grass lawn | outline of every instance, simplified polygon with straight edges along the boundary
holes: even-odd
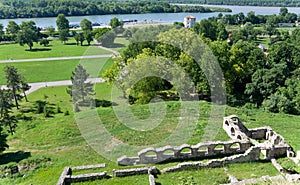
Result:
[[[69,80],[75,68],[78,64],[82,64],[90,75],[92,77],[100,77],[103,72],[113,63],[112,59],[108,58],[99,58],[95,59],[81,59],[54,61],[47,61],[16,63],[11,64],[17,68],[20,74],[24,76],[27,82],[37,82],[52,81],[65,80]],[[0,75],[0,84],[6,84],[5,73],[1,72]],[[4,70],[5,66],[10,64],[5,63],[0,63],[0,71]]]
[[[117,166],[116,162],[108,160],[102,157],[89,146],[81,135],[74,118],[72,111],[72,107],[69,96],[66,92],[66,87],[46,87],[29,95],[30,103],[22,102],[22,111],[19,116],[27,119],[20,122],[16,134],[8,137],[10,148],[5,153],[9,158],[0,157],[0,175],[5,166],[15,165],[17,161],[17,153],[12,153],[21,150],[26,152],[30,152],[30,156],[24,156],[18,165],[30,166],[28,170],[23,170],[21,173],[24,177],[0,179],[0,184],[4,184],[8,185],[17,184],[25,185],[32,184],[55,184],[65,166],[87,165],[101,163],[106,163],[107,167],[98,171],[106,171],[111,175],[113,169],[120,169],[125,168]],[[105,127],[113,136],[124,142],[134,145],[139,145],[150,144],[169,136],[178,123],[178,115],[180,108],[180,102],[167,102],[167,112],[161,124],[152,130],[143,133],[130,129],[122,124],[115,115],[111,107],[100,107],[97,109]],[[295,150],[300,150],[299,139],[300,131],[299,127],[300,117],[291,115],[266,113],[259,110],[251,110],[240,108],[227,107],[226,111],[226,115],[235,114],[239,116],[247,127],[252,128],[269,125],[278,133],[285,137],[286,141],[292,145]],[[227,183],[228,179],[222,168],[217,168],[213,169],[205,169],[161,174],[157,180],[162,184],[180,184],[184,182],[194,182],[198,184],[214,184]],[[231,174],[235,175],[239,179],[254,178],[266,175],[277,175],[278,173],[270,163],[244,163],[225,166]],[[193,135],[188,143],[195,143],[201,141],[204,129],[210,114],[210,103],[200,102],[199,104],[201,117],[198,121]],[[101,183],[110,185],[121,184],[148,184],[148,175],[141,175],[123,178],[116,178],[98,181],[82,183],[77,184],[97,184]],[[44,118],[42,114],[35,114],[31,112],[36,109],[35,100],[47,101],[54,111],[59,106],[63,112],[69,111],[71,115],[64,115],[64,113],[54,114],[52,118]],[[110,101],[110,86],[103,84],[96,84],[96,97],[97,99]],[[147,105],[135,105],[130,107],[136,117],[145,119],[149,117],[149,109]],[[227,140],[227,136],[221,128],[218,132],[216,140]],[[169,164],[160,164],[156,166],[160,169],[178,164],[179,163],[173,163]],[[160,107],[162,103],[157,103],[155,107]],[[123,107],[119,105],[114,108],[121,109]]]
[[[71,39],[65,44],[64,44],[60,41],[56,39],[50,41],[50,45],[47,47],[42,46],[38,44],[34,43],[33,50],[29,52],[29,48],[27,45],[21,46],[18,44],[0,44],[0,60],[19,59],[43,58],[63,57],[70,56],[79,56],[86,55],[87,49],[89,54],[90,55],[94,55],[109,54],[110,52],[99,48],[95,46],[77,46],[75,41],[73,38],[69,38]],[[93,45],[93,41],[91,44]]]

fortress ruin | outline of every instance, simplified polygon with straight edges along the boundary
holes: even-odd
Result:
[[[249,180],[250,183],[255,181],[255,183],[266,180],[281,180],[289,182],[300,182],[300,174],[289,174],[277,163],[276,159],[287,157],[291,159],[297,164],[299,160],[299,156],[296,157],[292,147],[287,143],[283,137],[267,126],[253,129],[248,129],[235,114],[224,118],[223,123],[223,128],[228,135],[233,140],[225,141],[201,142],[195,145],[184,144],[180,146],[167,146],[159,148],[147,148],[140,151],[136,157],[131,157],[123,156],[118,159],[118,165],[123,166],[129,166],[145,164],[166,163],[176,161],[185,161],[194,160],[194,162],[184,162],[177,165],[160,170],[155,167],[131,168],[133,169],[114,170],[112,176],[107,175],[107,173],[84,175],[84,177],[80,176],[81,180],[79,180],[72,176],[72,169],[66,167],[57,185],[67,184],[63,182],[76,182],[88,179],[87,176],[91,179],[122,177],[143,174],[149,174],[149,184],[155,184],[155,177],[157,174],[184,170],[191,169],[222,167],[227,164],[247,162],[252,162],[261,160],[270,161],[274,166],[282,175],[271,177],[265,177]],[[229,175],[232,184],[246,184],[248,180],[238,181]],[[211,159],[206,162],[202,162],[203,159]]]

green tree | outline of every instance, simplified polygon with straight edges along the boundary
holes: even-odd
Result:
[[[112,29],[114,29],[118,27],[122,27],[123,25],[123,21],[121,21],[117,18],[115,17],[111,19],[109,25],[110,25]]]
[[[246,86],[245,93],[249,95],[249,98],[251,102],[256,104],[258,108],[259,107],[260,107],[263,101],[267,99],[268,97],[276,92],[278,87],[283,86],[286,78],[287,74],[286,75],[287,68],[286,64],[280,64],[275,65],[270,69],[258,69],[252,76],[252,81],[251,83],[247,83]]]
[[[273,24],[268,24],[268,23],[263,26],[263,27],[266,34],[269,35],[269,39],[270,38],[274,35],[280,34],[279,33],[277,30],[275,25]]]
[[[230,73],[229,71],[227,72],[226,81],[228,82],[227,86],[230,88],[227,88],[228,92],[229,93],[233,95],[242,95],[245,89],[246,84],[250,82],[251,82],[251,77],[257,68],[261,68],[264,66],[265,62],[265,58],[264,54],[261,49],[260,49],[253,44],[247,42],[241,41],[240,41],[231,47],[230,51],[230,55],[229,59],[228,64],[230,67]]]
[[[27,83],[26,83],[24,79],[22,79],[21,88],[21,89],[23,92],[24,97],[26,101],[27,103],[28,101],[28,97],[27,99],[26,91],[30,90],[31,86]]]
[[[20,26],[20,30],[17,35],[17,41],[22,47],[25,43],[26,44],[29,46],[30,50],[32,50],[33,44],[34,42],[38,42],[39,38],[39,29],[38,29],[33,21],[28,21],[30,22],[22,22]]]
[[[93,30],[92,33],[95,39],[98,39],[99,38],[106,33],[112,30],[111,28],[97,28]]]
[[[216,40],[217,38],[217,23],[214,21],[209,20],[205,19],[204,19],[199,22],[201,23],[197,23],[194,28],[194,29],[196,33],[201,35],[212,40]]]
[[[45,47],[49,45],[49,40],[47,39],[43,39],[41,40],[40,41],[40,45],[46,46]]]
[[[6,29],[7,34],[16,35],[20,29],[20,26],[14,21],[9,21]]]
[[[76,31],[72,31],[72,35],[74,38],[76,42],[77,47],[79,43],[79,35]]]
[[[65,30],[69,30],[69,22],[67,18],[66,18],[64,14],[59,14],[57,17],[56,22],[56,26],[57,24],[58,31]]]
[[[11,110],[12,106],[12,104],[10,103],[13,96],[11,90],[4,90],[0,89],[0,112],[1,110],[0,119],[0,138],[1,136],[1,126],[6,127],[8,127],[8,133],[12,134],[13,135],[17,126],[18,121],[15,116],[11,115],[12,114]]]
[[[46,31],[48,35],[53,37],[55,34],[55,28],[52,26],[50,26],[46,28]]]
[[[6,148],[10,148],[9,147],[7,144],[7,138],[6,140],[7,135],[3,133],[3,129],[0,125],[0,153],[4,151],[5,151]]]
[[[217,28],[217,39],[222,40],[226,40],[228,37],[228,33],[224,24],[222,23],[218,23]]]
[[[76,37],[80,43],[81,46],[83,46],[83,43],[85,39],[84,34],[85,33],[80,32],[77,36],[76,34]]]
[[[84,37],[87,41],[88,45],[90,45],[90,44],[93,39],[92,32],[90,31],[85,31],[84,33]]]
[[[63,29],[65,30],[60,30],[59,33],[59,40],[63,42],[63,43],[67,43],[65,42],[68,41],[69,31],[69,29]]]
[[[72,80],[72,85],[68,87],[67,92],[72,98],[73,102],[75,105],[81,102],[85,102],[88,100],[90,100],[91,96],[94,95],[93,83],[87,82],[89,75],[82,65],[78,65],[72,73],[71,82]]]
[[[281,7],[280,10],[280,11],[279,15],[284,17],[285,16],[287,15],[288,11],[289,10],[285,7]]]
[[[4,30],[3,32],[4,28],[3,24],[0,24],[0,41],[1,41],[4,35]]]
[[[80,26],[83,32],[84,30],[84,32],[87,31],[92,31],[93,27],[92,29],[92,22],[87,19],[83,19],[80,23]]]
[[[7,82],[7,86],[12,92],[13,98],[15,101],[15,103],[18,110],[19,108],[18,100],[19,100],[23,97],[20,95],[20,91],[22,90],[26,90],[28,87],[28,83],[27,85],[24,81],[24,77],[20,74],[19,75],[18,69],[13,66],[6,66],[4,70],[5,70],[6,78]]]
[[[63,42],[65,43],[68,39],[69,33],[69,22],[67,18],[66,18],[64,14],[60,14],[57,16],[56,23],[59,33],[59,39]]]

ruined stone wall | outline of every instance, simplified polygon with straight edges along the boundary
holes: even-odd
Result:
[[[291,146],[287,144],[282,136],[273,131],[271,127],[266,126],[266,127],[257,128],[248,130],[243,124],[237,116],[233,115],[224,118],[223,127],[223,128],[229,136],[233,139],[248,140],[264,140],[263,144],[256,141],[256,145],[260,147],[266,159],[269,159],[283,157],[287,156],[290,157],[294,157],[295,155],[293,151]]]
[[[248,140],[248,137],[251,136],[251,132],[245,127],[236,115],[231,115],[233,116],[224,117],[223,126],[224,131],[228,134],[228,136],[232,138],[232,139],[243,140]]]
[[[167,146],[160,148],[149,148],[142,150],[138,153],[138,157],[128,157],[124,156],[118,159],[118,164],[121,165],[149,164],[153,163],[157,163],[166,161],[181,160],[200,158],[208,158],[220,156],[226,156],[243,153],[252,146],[249,141],[231,140],[233,141],[219,141],[213,142],[199,143],[196,145],[189,145],[185,144],[178,147]]]
[[[220,167],[227,164],[236,163],[248,162],[255,161],[259,160],[260,152],[260,148],[258,147],[251,147],[251,148],[247,150],[244,154],[240,154],[228,157],[225,157],[221,159],[214,159],[209,161],[205,163],[201,162],[188,162],[179,164],[176,166],[167,168],[162,170],[162,172],[171,172],[184,170],[191,169],[207,168],[211,168]]]

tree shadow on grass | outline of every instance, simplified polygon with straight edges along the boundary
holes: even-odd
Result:
[[[102,100],[96,99],[95,102],[96,107],[109,107],[118,105],[119,104],[110,101],[104,100]]]
[[[26,49],[26,51],[33,52],[45,51],[49,51],[53,49],[50,48],[33,48],[32,50]]]
[[[114,44],[110,44],[105,47],[112,48],[122,48],[126,46],[124,44],[116,43],[112,43]]]
[[[75,43],[65,43],[65,45],[78,45]]]
[[[7,164],[11,162],[15,162],[17,163],[24,159],[31,157],[31,153],[29,152],[19,151],[17,152],[12,152],[1,154],[0,155],[0,165]]]

